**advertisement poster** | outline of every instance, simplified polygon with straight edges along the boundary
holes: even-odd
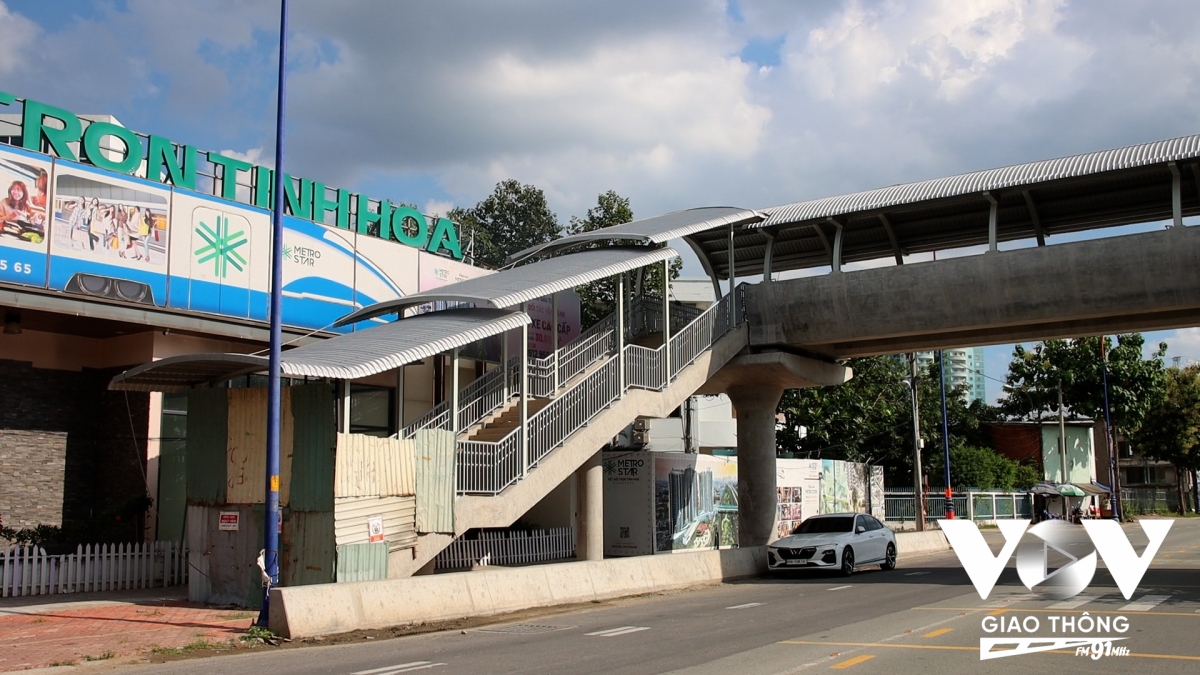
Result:
[[[775,535],[780,538],[788,534],[805,519],[818,513],[820,509],[820,492],[822,465],[821,460],[777,459],[776,479],[778,502],[778,511]]]
[[[602,464],[604,476],[604,540],[605,556],[617,556],[650,555],[654,553],[654,457],[646,452],[617,451],[604,453]]]
[[[886,519],[885,496],[884,471],[883,466],[870,466],[870,481],[869,496],[870,512],[873,516],[882,521]]]
[[[168,225],[171,193],[156,184],[60,161],[56,163],[54,182],[54,221],[50,243],[51,255],[49,285],[51,289],[162,306],[167,303]]]
[[[419,253],[417,249],[369,236],[355,236],[354,304],[356,309],[391,300],[402,298],[417,292],[419,287],[418,263]],[[356,330],[391,320],[392,315],[356,325]]]
[[[264,211],[240,207],[231,203],[179,190],[174,193],[171,220],[176,245],[171,248],[170,307],[247,318],[251,317],[251,309],[265,300],[270,262],[269,238],[270,232],[270,215]]]
[[[556,320],[552,317],[553,311],[553,304],[547,300],[541,299],[530,301],[526,307],[532,321],[529,334],[529,348],[531,356],[541,358],[550,355],[553,351],[553,331],[558,330],[558,342],[560,349],[573,341],[580,333],[580,298],[574,290],[568,290],[557,293],[558,303],[558,316]]]
[[[0,281],[44,287],[46,282],[49,219],[48,214],[51,163],[28,154],[7,150],[0,152],[0,182],[5,193],[0,201]]]
[[[731,546],[737,543],[737,466],[734,458],[689,454],[663,453],[655,456],[655,511],[656,551],[713,548],[718,540],[721,546]]]

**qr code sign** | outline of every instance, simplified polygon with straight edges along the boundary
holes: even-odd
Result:
[[[630,538],[630,528],[626,526],[622,526],[624,527],[620,527],[620,538],[627,539],[625,538]]]

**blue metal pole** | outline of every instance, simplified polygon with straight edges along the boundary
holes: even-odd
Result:
[[[937,350],[937,362],[939,374],[942,421],[942,437],[944,454],[945,484],[945,518],[950,519],[955,519],[955,511],[952,492],[951,479],[951,463],[949,442],[944,363],[942,350]]]
[[[1104,411],[1106,426],[1106,444],[1108,448],[1109,460],[1109,486],[1112,491],[1111,508],[1111,517],[1119,523],[1121,519],[1120,510],[1120,497],[1116,484],[1116,465],[1117,459],[1115,443],[1115,434],[1113,433],[1110,410],[1109,389],[1107,374],[1107,361],[1105,336],[1101,335],[1100,340],[1100,351],[1102,371],[1102,384],[1104,392]]]
[[[282,522],[279,504],[280,458],[281,354],[282,341],[281,308],[284,189],[283,161],[284,157],[285,77],[288,0],[281,0],[277,93],[276,136],[271,253],[270,319],[266,477],[266,504],[264,524],[264,561],[269,583],[264,585],[261,610],[256,624],[265,627],[269,626],[269,589],[279,583],[279,534]]]

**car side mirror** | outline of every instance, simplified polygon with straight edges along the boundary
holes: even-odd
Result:
[[[860,525],[856,527],[856,533],[861,534],[865,532],[866,530],[865,526]]]

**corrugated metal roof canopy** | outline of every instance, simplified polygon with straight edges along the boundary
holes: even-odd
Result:
[[[1172,161],[1180,172],[1183,215],[1200,214],[1200,135],[1181,138],[953,176],[797,203],[766,209],[771,215],[762,222],[748,225],[735,235],[735,260],[738,274],[761,274],[769,235],[774,235],[772,271],[830,265],[836,224],[843,227],[843,263],[988,243],[989,196],[998,201],[998,241],[1009,241],[1090,229],[1167,219],[1172,216]],[[728,275],[727,233],[696,233],[690,239],[703,250],[718,274]]]
[[[537,255],[547,254],[573,247],[600,241],[634,241],[643,243],[660,244],[673,239],[730,225],[745,225],[763,220],[767,214],[736,207],[702,207],[673,212],[661,216],[635,221],[593,231],[566,236],[547,243],[525,249],[508,257],[507,263],[511,265]]]
[[[479,309],[456,309],[420,315],[325,340],[284,352],[280,363],[284,376],[356,379],[387,371],[530,323],[529,315],[519,311],[483,308]],[[269,365],[265,356],[236,354],[197,354],[169,358],[138,366],[115,377],[110,384],[110,389],[175,392],[212,384],[247,374],[265,371]]]
[[[431,302],[460,302],[500,308],[509,307],[620,273],[678,257],[678,253],[670,248],[612,247],[584,251],[536,262],[397,299],[368,306],[338,320],[337,326],[346,325],[376,317],[400,312],[409,307]]]

